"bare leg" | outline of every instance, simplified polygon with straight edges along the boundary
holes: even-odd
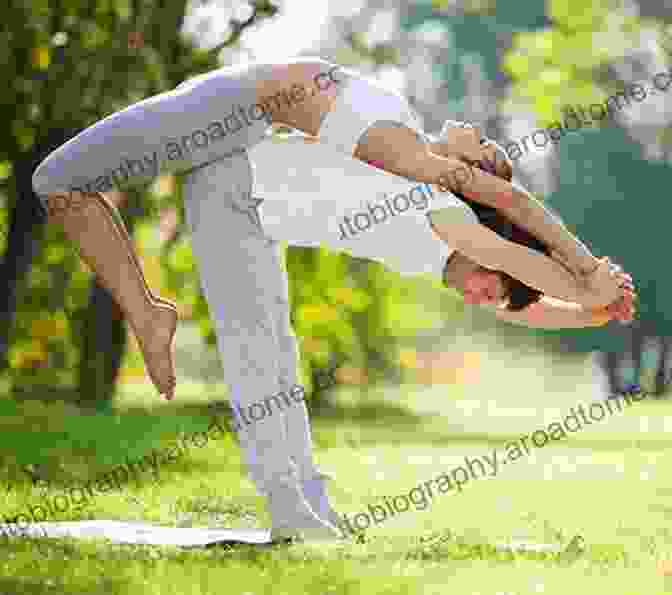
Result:
[[[78,246],[81,257],[97,276],[103,286],[108,289],[126,316],[137,338],[144,357],[147,370],[157,389],[168,398],[172,398],[175,386],[175,376],[173,362],[173,341],[177,323],[177,314],[174,306],[156,302],[148,287],[124,225],[115,207],[100,193],[90,193],[73,192],[67,195],[57,194],[49,196],[49,221],[61,223],[67,237]]]
[[[138,269],[142,271],[142,267],[137,255],[135,246],[129,235],[122,218],[120,214],[114,205],[114,201],[108,200],[107,202],[111,204],[114,208],[111,213],[120,236],[125,241],[128,252],[133,259]],[[147,284],[147,290],[153,301],[159,304],[162,304],[178,312],[175,303],[160,296],[154,293]],[[97,193],[101,198],[105,199],[105,196],[99,192]]]

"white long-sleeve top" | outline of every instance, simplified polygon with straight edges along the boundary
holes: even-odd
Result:
[[[435,186],[420,184],[384,171],[345,154],[332,146],[318,142],[310,142],[299,134],[280,138],[271,136],[248,150],[253,170],[252,198],[263,200],[258,207],[263,230],[269,237],[299,246],[322,246],[358,257],[376,261],[401,274],[412,275],[426,273],[441,276],[446,260],[454,250],[437,236],[430,227],[427,215],[432,210],[449,210],[457,219],[478,223],[475,212],[451,193],[439,191]]]

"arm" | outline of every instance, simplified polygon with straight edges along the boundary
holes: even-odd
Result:
[[[611,318],[609,314],[604,311],[598,313],[593,310],[583,308],[579,304],[571,303],[544,296],[540,301],[518,312],[513,312],[500,307],[495,310],[495,314],[498,319],[511,323],[534,328],[550,329],[579,328],[602,326],[608,323]]]
[[[551,296],[589,308],[604,306],[617,300],[622,296],[623,291],[617,285],[614,292],[598,293],[590,290],[577,281],[576,277],[561,264],[536,251],[504,239],[494,232],[481,225],[462,222],[456,222],[452,224],[436,224],[434,228],[439,237],[469,258],[490,269],[503,271],[525,283]]]
[[[576,238],[554,215],[544,208],[543,204],[519,186],[469,165],[458,159],[435,154],[416,132],[409,128],[387,125],[371,127],[358,146],[355,156],[365,161],[378,160],[383,168],[392,173],[422,182],[436,183],[440,179],[443,185],[475,201],[498,209],[512,221],[540,239],[552,250],[562,257],[567,267],[577,274],[585,274],[595,269],[598,262],[587,247]],[[440,144],[433,149],[441,150]]]
[[[529,306],[522,311],[514,312],[501,308],[496,309],[495,314],[499,319],[515,324],[519,324],[535,328],[555,329],[603,326],[612,320],[618,321],[622,324],[629,324],[634,320],[636,309],[634,301],[636,297],[634,293],[630,295],[625,295],[619,300],[603,308],[586,309],[577,304],[564,302],[544,295],[538,303]]]

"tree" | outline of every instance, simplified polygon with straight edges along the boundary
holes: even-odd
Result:
[[[87,292],[86,276],[71,250],[56,231],[48,228],[45,249],[40,253],[45,218],[31,184],[32,170],[49,152],[98,119],[130,103],[173,87],[189,76],[218,66],[218,50],[237,42],[244,30],[278,11],[268,0],[254,1],[250,17],[244,21],[232,20],[228,37],[211,50],[199,50],[180,34],[187,6],[186,0],[166,2],[159,0],[115,0],[103,4],[90,0],[22,2],[11,0],[2,10],[0,62],[10,83],[0,99],[4,117],[0,120],[0,168],[13,173],[3,185],[9,214],[7,243],[0,268],[0,282],[5,288],[0,299],[0,368],[7,366],[16,386],[56,385],[77,379],[82,402],[106,402],[111,396],[125,346],[125,324],[107,291],[96,284]],[[138,220],[153,216],[152,205],[136,213]],[[133,218],[126,217],[132,228]]]

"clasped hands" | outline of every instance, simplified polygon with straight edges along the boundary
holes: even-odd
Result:
[[[623,324],[632,323],[636,313],[636,307],[635,303],[637,296],[632,277],[618,265],[610,261],[608,256],[600,259],[597,267],[590,273],[577,275],[577,277],[587,290],[595,295],[611,296],[607,300],[607,305],[593,310],[595,313],[607,315]],[[619,296],[612,301],[608,301],[613,295]]]

